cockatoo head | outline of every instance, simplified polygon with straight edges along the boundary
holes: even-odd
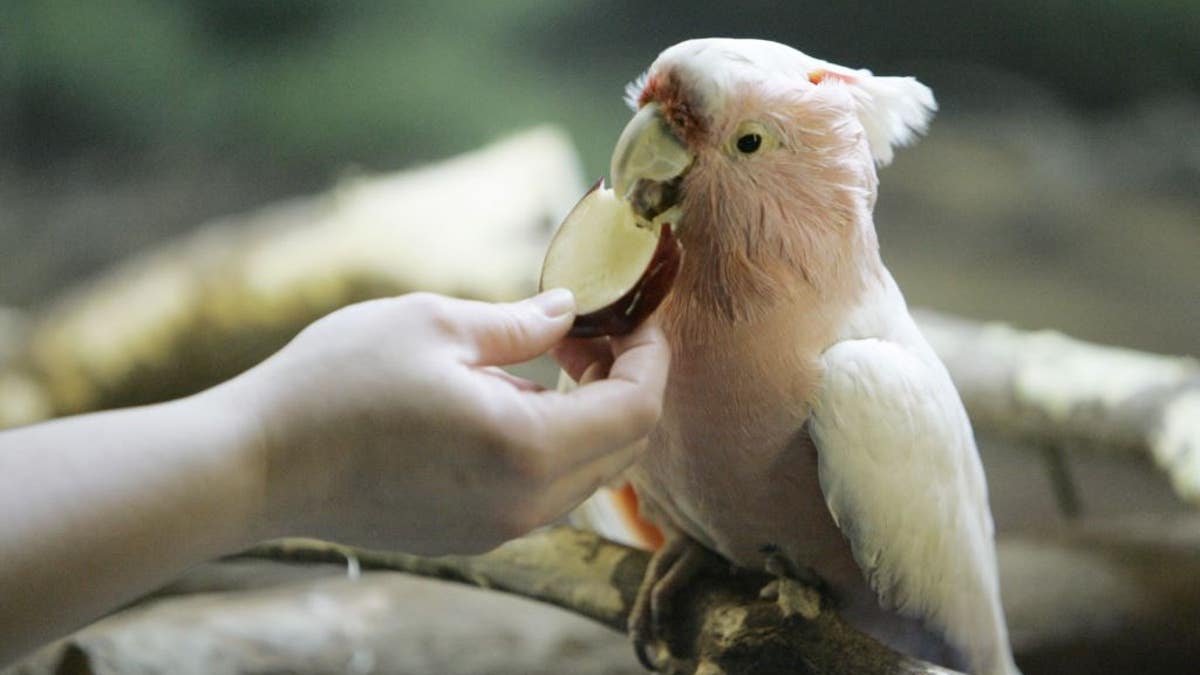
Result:
[[[732,321],[754,317],[778,301],[802,291],[830,295],[853,281],[856,255],[876,246],[871,218],[877,186],[875,166],[890,163],[894,147],[908,143],[925,128],[936,106],[931,90],[909,77],[881,77],[821,61],[781,44],[761,40],[701,39],[683,42],[664,51],[626,93],[636,114],[622,133],[613,154],[611,172],[614,190],[648,220],[672,207],[679,207],[678,235],[687,253],[674,293],[675,302]]]

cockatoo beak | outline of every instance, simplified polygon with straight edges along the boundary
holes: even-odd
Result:
[[[658,103],[648,103],[641,108],[623,130],[617,142],[611,161],[611,177],[615,194],[629,201],[636,212],[648,221],[677,203],[679,196],[679,180],[691,164],[693,157],[685,145],[674,133],[661,114]]]

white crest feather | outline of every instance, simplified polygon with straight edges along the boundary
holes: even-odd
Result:
[[[859,71],[851,87],[860,108],[859,119],[864,128],[872,154],[877,164],[884,166],[892,161],[895,147],[903,147],[913,142],[918,134],[924,133],[937,107],[932,91],[912,77],[882,77],[870,75],[865,71]]]
[[[628,83],[625,88],[624,97],[624,101],[631,110],[637,111],[639,107],[639,99],[646,86],[649,76],[649,71],[643,73],[634,80]]]

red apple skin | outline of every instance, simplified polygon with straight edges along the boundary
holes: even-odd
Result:
[[[671,223],[664,223],[661,227],[659,239],[649,264],[637,283],[628,291],[613,302],[597,310],[576,316],[568,336],[590,338],[604,336],[616,336],[630,333],[656,310],[669,293],[678,274],[683,259],[683,249],[673,232]]]

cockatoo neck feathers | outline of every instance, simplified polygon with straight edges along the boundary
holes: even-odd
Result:
[[[874,76],[869,70],[849,68],[811,57],[786,45],[764,40],[720,38],[687,40],[663,51],[649,69],[626,87],[624,100],[635,111],[644,101],[644,94],[656,74],[670,71],[683,82],[697,102],[710,111],[722,110],[738,84],[747,83],[764,84],[789,90],[802,90],[818,86],[847,86],[852,94],[856,116],[864,131],[875,162],[883,167],[892,161],[895,147],[908,145],[926,130],[937,105],[931,90],[911,77]]]

